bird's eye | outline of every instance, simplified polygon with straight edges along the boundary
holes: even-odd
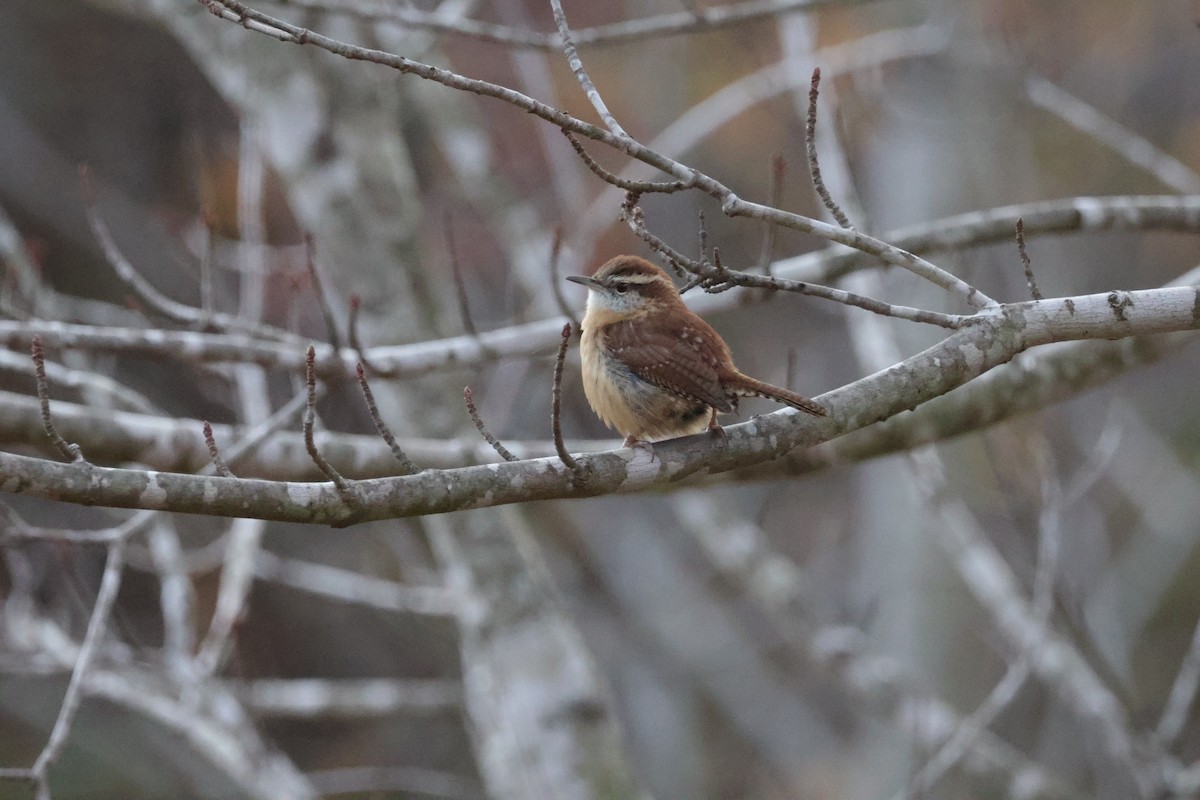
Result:
[[[629,288],[629,284],[622,282],[614,283],[613,286],[614,291],[621,294],[625,293]]]

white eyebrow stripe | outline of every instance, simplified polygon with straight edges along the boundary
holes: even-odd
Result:
[[[642,273],[631,273],[629,274],[617,273],[608,277],[609,280],[640,284],[648,284],[662,279],[658,276]]]

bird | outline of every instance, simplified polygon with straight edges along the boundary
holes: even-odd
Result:
[[[723,437],[724,432],[717,422],[717,414],[737,411],[739,397],[754,396],[767,398],[815,416],[828,416],[828,410],[813,400],[747,376],[735,367],[729,346],[711,326],[685,305],[674,282],[665,271],[641,257],[625,254],[608,260],[591,276],[566,276],[589,289],[580,345],[584,391],[591,408],[604,423],[624,436],[627,447],[698,433],[706,429]]]

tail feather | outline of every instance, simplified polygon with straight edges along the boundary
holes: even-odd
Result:
[[[736,395],[745,396],[756,396],[766,398],[784,404],[801,411],[817,416],[828,416],[828,411],[821,405],[810,399],[784,388],[773,386],[748,376],[739,374],[738,382],[730,387]]]

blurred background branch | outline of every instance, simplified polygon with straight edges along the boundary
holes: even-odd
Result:
[[[0,797],[43,797],[862,798],[904,797],[1191,798],[1200,783],[1200,725],[1196,725],[1200,414],[1194,391],[1200,171],[1200,52],[1190,3],[784,0],[654,0],[627,14],[611,4],[517,0],[385,4],[370,0],[283,0],[249,8],[231,0],[8,0],[0,6],[0,346],[0,489]],[[833,401],[840,427],[804,429],[750,401],[727,446],[701,439],[623,455],[584,404],[574,347],[556,383],[553,349],[582,296],[551,284],[625,251],[653,255],[619,220],[625,190],[664,189],[632,200],[650,237],[711,273],[684,297],[723,333],[748,372]],[[384,510],[618,491],[614,494],[369,522],[343,530],[255,520],[312,500],[328,521],[355,521],[362,490]],[[234,519],[89,507],[56,501],[129,477],[131,503],[159,507],[174,484]],[[732,283],[788,289],[815,284],[951,322],[947,331],[765,288],[722,291]],[[602,129],[564,54],[553,6],[564,16],[590,89],[618,126]],[[831,222],[806,176],[810,143],[829,193],[856,230]],[[468,384],[492,434],[519,462],[504,464],[459,404]],[[88,459],[70,464],[45,436],[38,389],[48,394],[54,429]],[[300,434],[307,346],[313,345],[312,445]],[[1018,219],[1043,303],[1032,303],[1013,231]],[[580,473],[558,461],[551,421],[551,383],[558,386],[555,418]],[[407,69],[411,75],[266,38],[260,32]],[[20,492],[21,468],[56,475],[39,497]],[[46,381],[35,382],[28,345],[41,336]],[[810,78],[819,65],[823,81],[808,137]],[[217,478],[204,423],[233,478]],[[78,165],[90,166],[92,192],[78,186]]]

